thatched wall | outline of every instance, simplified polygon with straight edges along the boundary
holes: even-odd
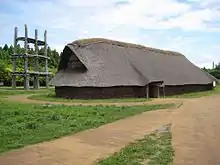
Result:
[[[147,92],[146,87],[132,86],[127,86],[107,87],[71,87],[66,86],[62,87],[55,87],[56,95],[58,97],[73,99],[75,98],[82,99],[90,99],[109,98],[145,98],[147,97],[146,90]],[[213,89],[212,84],[209,84],[205,85],[192,85],[172,86],[165,86],[165,96],[177,95],[180,94],[194,92],[204,91],[211,90]],[[156,87],[152,88],[151,86],[151,90],[148,91],[153,93],[152,94],[148,93],[150,97],[157,97],[157,92],[158,92]],[[163,88],[160,88],[160,97],[163,97]]]
[[[82,98],[86,99],[93,98],[99,99],[100,98],[131,98],[146,97],[146,88],[144,87],[132,86],[128,86],[106,87],[70,87],[64,86],[66,87],[55,87],[56,95],[58,97],[73,99],[74,98]]]
[[[165,86],[165,95],[168,96],[176,95],[181,94],[194,92],[198,92],[212,90],[213,88],[213,86],[211,82],[210,84],[206,84],[202,85],[203,84],[191,85],[186,85],[170,86]],[[161,89],[161,94],[162,92],[162,87]]]

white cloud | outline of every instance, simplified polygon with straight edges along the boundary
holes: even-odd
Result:
[[[201,7],[205,7],[218,8],[220,7],[220,1],[218,0],[198,0],[198,2],[199,2]]]
[[[189,4],[180,3],[176,1],[172,0],[163,0],[163,3],[159,3],[162,2],[158,0],[150,1],[144,1],[138,0],[140,1],[132,1],[129,5],[123,6],[119,8],[113,8],[115,7],[110,8],[104,12],[99,12],[91,18],[94,22],[102,24],[106,26],[117,25],[135,25],[138,27],[149,29],[166,29],[179,28],[185,30],[217,30],[208,23],[211,22],[220,20],[220,11],[217,9],[208,9],[210,8],[192,10]]]
[[[88,34],[89,32],[86,30],[83,31],[84,34]]]
[[[10,4],[15,6],[19,12],[15,21],[13,15],[9,13],[2,15],[0,12],[0,28],[5,30],[0,32],[0,35],[7,36],[3,33],[8,33],[8,37],[13,38],[13,26],[18,25],[23,29],[23,24],[27,23],[31,32],[34,28],[38,28],[42,31],[47,28],[48,32],[48,39],[51,46],[61,50],[64,45],[69,42],[76,39],[88,37],[102,37],[129,42],[133,42],[150,46],[169,49],[185,53],[187,56],[198,64],[204,63],[205,62],[197,59],[198,50],[194,50],[194,45],[199,45],[202,41],[195,35],[186,35],[182,33],[178,34],[171,34],[173,30],[178,29],[182,32],[186,33],[191,32],[196,32],[200,31],[202,33],[213,31],[214,32],[220,31],[220,9],[219,11],[220,5],[219,0],[187,0],[192,3],[185,3],[175,0],[128,0],[128,3],[119,3],[122,5],[116,5],[120,0],[92,0],[68,0],[64,1],[60,0],[48,1],[23,1],[19,0]],[[201,59],[209,62],[211,57],[217,59],[217,52],[209,45],[209,49],[208,47]],[[144,33],[139,31],[141,28],[147,31]],[[146,30],[156,30],[156,32],[152,33]],[[210,58],[206,58],[207,53]],[[4,42],[0,39],[0,43]]]
[[[103,0],[92,0],[94,1],[86,0],[67,0],[64,2],[65,1],[60,1],[63,5],[63,2],[66,6],[77,7],[100,7],[111,6],[113,2],[114,3],[118,2],[118,0],[111,0],[107,1]]]
[[[118,0],[111,0],[107,1],[101,0],[96,0],[92,1],[84,0],[79,1],[75,0],[70,0],[64,1],[58,0],[54,2],[46,1],[30,1],[29,3],[18,5],[23,12],[24,18],[20,20],[25,22],[28,18],[32,23],[42,27],[49,26],[54,29],[72,30],[78,28],[84,28],[80,26],[101,26],[106,29],[112,29],[113,26],[126,25],[130,26],[130,25],[138,27],[136,28],[157,29],[168,29],[179,28],[185,30],[218,30],[218,24],[212,22],[220,21],[220,12],[217,8],[213,9],[205,8],[193,10],[191,5],[186,3],[182,3],[175,0],[163,0],[162,4],[160,0],[131,0],[125,5],[121,5],[118,7],[113,6]],[[217,3],[217,0],[211,0],[213,3],[206,0],[196,0],[200,5]],[[34,10],[39,12],[31,12]]]
[[[158,0],[150,1],[136,0],[132,0],[128,5],[122,6],[118,8],[112,7],[106,10],[98,12],[91,19],[91,20],[105,25],[105,26],[118,25],[135,25],[139,27],[148,28],[162,28],[158,26],[162,20],[170,17],[177,16],[189,10],[190,6],[186,4],[175,2],[177,1],[171,0],[163,0],[163,4],[162,2]]]
[[[206,22],[210,21],[217,20],[220,18],[220,11],[208,9],[201,9],[203,10],[192,11],[185,13],[180,16],[176,18],[173,18],[163,23],[168,26],[178,27],[184,30],[208,30],[209,28],[209,24]]]

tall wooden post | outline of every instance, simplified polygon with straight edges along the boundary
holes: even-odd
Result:
[[[146,89],[146,98],[149,98],[149,86],[147,84]]]
[[[25,41],[24,45],[25,49],[24,64],[24,87],[25,89],[29,89],[29,80],[28,65],[28,56],[27,58],[28,50],[28,32],[27,25],[25,25]]]
[[[165,96],[165,84],[163,87],[163,96],[165,99],[166,94]]]
[[[15,90],[16,86],[16,74],[15,76],[16,68],[16,59],[13,55],[15,55],[17,50],[17,37],[18,33],[17,35],[18,30],[17,27],[15,27],[14,32],[14,48],[13,53],[14,53],[12,56],[12,73],[13,71],[12,78],[12,88],[14,88]]]
[[[46,88],[49,88],[49,83],[48,70],[48,59],[49,58],[45,58],[45,65],[46,77],[45,81],[46,83]],[[45,56],[47,57],[47,32],[45,29],[44,37],[45,47],[44,48],[45,52]]]
[[[36,28],[35,31],[35,55],[38,55],[38,32]],[[34,89],[38,89],[39,87],[39,75],[37,74],[35,76],[34,74],[34,79],[33,86],[34,84]],[[39,61],[38,57],[35,57],[34,66],[34,68],[35,72],[39,72],[39,68],[38,67]]]
[[[161,86],[157,85],[157,97],[160,98],[160,87]]]

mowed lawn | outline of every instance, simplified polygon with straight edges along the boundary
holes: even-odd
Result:
[[[147,111],[158,110],[156,109],[173,108],[177,107],[173,104],[140,106],[132,107],[100,106],[75,106],[53,105],[34,105],[19,103],[15,103],[7,101],[0,99],[0,152],[4,152],[8,151],[12,149],[19,148],[31,144],[38,143],[44,141],[50,140],[67,135],[91,128],[94,128],[102,125],[108,123]]]

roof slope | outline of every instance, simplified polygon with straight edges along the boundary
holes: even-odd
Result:
[[[61,58],[66,58],[64,67],[59,68],[59,69],[55,76],[51,81],[51,85],[60,86],[127,86],[131,85],[136,86],[142,86],[154,82],[162,81],[166,85],[200,84],[206,84],[210,83],[214,80],[199,68],[194,65],[182,54],[175,52],[151,48],[139,45],[97,38],[93,39],[77,40],[65,47]],[[67,66],[70,56],[76,56],[82,64],[86,67],[86,71],[82,72],[77,72]],[[68,55],[68,50],[72,52],[71,55]]]

